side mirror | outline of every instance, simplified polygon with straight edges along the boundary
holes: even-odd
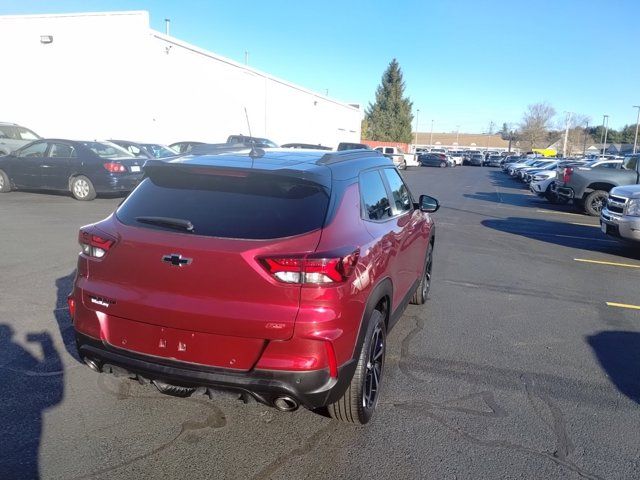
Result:
[[[430,196],[426,195],[421,195],[419,199],[419,208],[422,212],[433,213],[437,211],[440,207],[438,200]]]

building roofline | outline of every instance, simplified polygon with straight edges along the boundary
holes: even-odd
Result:
[[[351,104],[331,98],[309,89],[287,81],[267,73],[210,51],[169,35],[164,34],[156,30],[150,28],[152,36],[164,41],[168,42],[186,49],[198,54],[209,57],[222,62],[239,69],[244,70],[273,81],[330,102],[350,109],[359,113],[360,109],[352,106]]]
[[[0,15],[0,20],[11,19],[47,18],[64,17],[77,17],[100,16],[122,16],[129,15],[133,16],[137,15],[149,17],[149,12],[144,10],[132,10],[128,11],[114,11],[92,12],[83,12],[61,13],[39,14],[27,14],[5,15]]]

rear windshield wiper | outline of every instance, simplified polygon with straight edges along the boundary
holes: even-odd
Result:
[[[169,217],[147,216],[140,216],[135,218],[137,222],[151,224],[172,228],[185,230],[191,233],[194,231],[194,227],[191,221],[185,219],[173,218]]]

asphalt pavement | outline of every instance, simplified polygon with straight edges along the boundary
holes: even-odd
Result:
[[[443,207],[434,215],[437,225],[433,286],[426,306],[410,306],[390,335],[383,391],[375,417],[367,427],[352,427],[304,410],[288,414],[254,403],[247,404],[225,396],[180,399],[160,394],[154,387],[109,375],[94,373],[77,359],[66,301],[76,264],[78,227],[107,216],[120,203],[120,198],[99,198],[92,202],[77,202],[69,196],[22,192],[0,194],[0,479],[27,479],[39,475],[45,479],[269,479],[360,479],[640,479],[640,308],[640,249],[622,246],[601,234],[596,219],[578,214],[569,206],[556,207],[532,195],[497,169],[473,167],[446,169],[414,167],[403,173],[416,196],[425,192],[439,199]]]

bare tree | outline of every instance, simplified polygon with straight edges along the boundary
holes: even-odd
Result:
[[[521,138],[529,147],[529,149],[540,147],[546,147],[545,143],[548,141],[548,132],[551,126],[551,122],[556,112],[552,106],[547,103],[537,103],[528,105],[520,124],[520,134]]]

